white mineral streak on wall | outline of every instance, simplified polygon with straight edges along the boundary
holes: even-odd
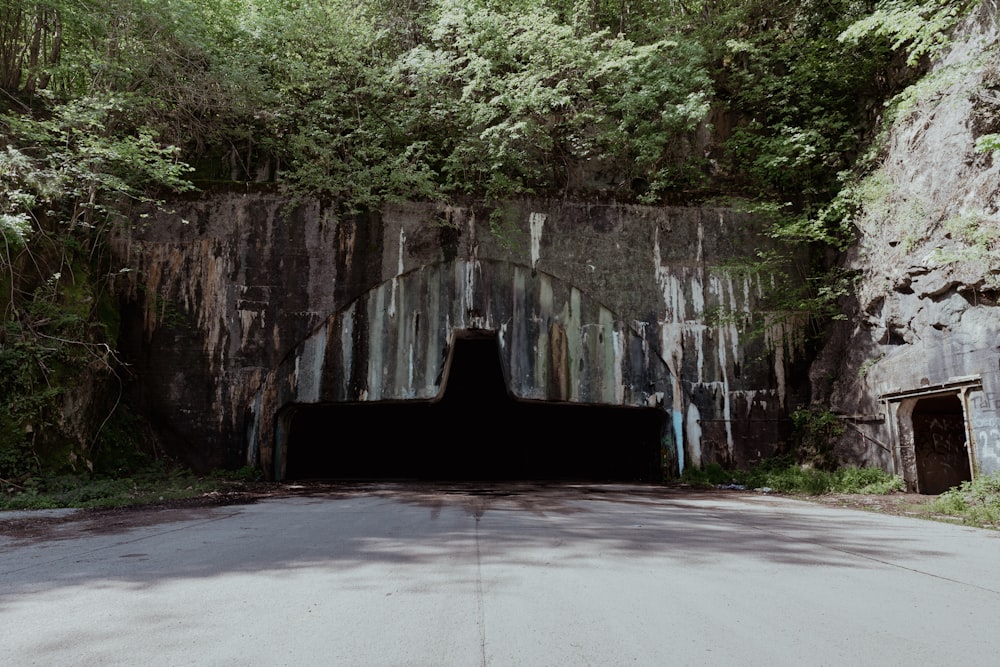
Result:
[[[314,403],[320,401],[320,396],[322,373],[325,358],[327,338],[327,327],[323,326],[320,330],[315,332],[305,340],[300,353],[295,360],[296,394],[296,401],[303,403]]]
[[[550,353],[549,349],[550,333],[550,325],[552,317],[554,295],[550,278],[547,274],[541,274],[539,282],[539,314],[541,318],[538,335],[535,347],[535,372],[534,385],[543,397],[548,385],[548,378],[550,370]]]
[[[784,321],[778,318],[772,318],[766,324],[764,333],[766,346],[774,352],[774,370],[776,378],[779,404],[782,408],[786,406],[786,373],[784,348],[785,350],[785,328]]]
[[[616,404],[624,404],[625,400],[625,386],[623,376],[623,366],[626,336],[622,332],[616,331],[612,331],[613,340],[614,360],[613,364],[615,393],[613,398]]]
[[[408,281],[404,280],[399,283],[399,316],[396,321],[396,340],[395,344],[396,352],[396,375],[392,390],[393,398],[413,398],[413,323],[412,314],[409,309],[407,289]]]
[[[787,364],[795,361],[797,352],[804,350],[807,318],[802,316],[781,313],[772,316],[767,322],[764,333],[766,346],[773,350],[775,355],[774,368],[777,381],[779,404],[782,408],[786,406],[786,388]]]
[[[522,369],[522,360],[527,358],[527,342],[524,335],[527,317],[525,311],[524,296],[526,287],[527,271],[515,266],[513,276],[513,313],[511,333],[509,358],[510,388],[512,392],[518,393],[524,383],[528,381],[529,377],[526,369]]]
[[[342,381],[343,395],[349,401],[355,397],[351,395],[350,388],[350,380],[353,369],[353,355],[354,343],[353,338],[354,322],[354,318],[357,301],[354,301],[343,313],[340,318],[341,324],[341,348],[343,372]]]
[[[702,381],[704,377],[704,364],[705,360],[704,341],[707,334],[708,327],[703,325],[705,309],[705,296],[703,283],[704,273],[701,263],[703,232],[703,227],[699,223],[698,232],[698,254],[699,263],[697,269],[697,277],[690,278],[692,298],[692,304],[696,320],[685,325],[687,336],[695,347],[697,368],[697,381]],[[700,466],[700,458],[692,459]],[[700,450],[700,443],[697,448]]]
[[[424,389],[425,397],[429,398],[435,396],[439,389],[435,384],[439,371],[443,366],[444,361],[441,357],[442,342],[441,337],[443,333],[446,339],[448,329],[441,331],[437,327],[440,320],[442,283],[442,275],[438,266],[430,269],[431,273],[428,278],[427,291],[426,316],[424,326],[426,341],[426,346],[424,350],[425,363],[424,370]]]
[[[395,328],[387,343],[388,348],[387,353],[395,352],[392,362],[392,372],[387,379],[391,379],[391,384],[387,385],[388,394],[385,398],[408,398],[412,397],[410,377],[410,361],[412,341],[412,319],[408,307],[407,291],[408,279],[403,279],[398,282],[393,292],[397,299],[398,305],[398,316],[395,321]]]
[[[239,342],[250,339],[246,335],[256,323],[262,331],[266,325],[266,310],[260,309],[239,308],[239,314],[242,336],[239,336]],[[239,287],[241,297],[245,297],[247,289],[244,284]]]
[[[407,392],[409,397],[414,397],[416,392],[414,386],[414,345],[411,341],[408,346],[408,377]]]
[[[650,359],[649,342],[647,336],[647,329],[650,323],[645,321],[633,320],[631,324],[634,331],[638,332],[641,342],[643,370],[644,374],[648,377],[650,373],[650,364],[658,362]],[[647,396],[647,404],[654,408],[657,404],[656,394],[660,394],[663,392],[655,392],[651,395]],[[661,395],[660,400],[663,400]]]
[[[367,400],[377,401],[382,398],[385,380],[386,366],[384,362],[383,347],[386,343],[384,332],[385,294],[386,290],[384,284],[375,289],[375,298],[369,300],[368,315],[369,328],[368,333],[368,347]]]
[[[579,391],[579,365],[578,361],[581,357],[583,349],[581,315],[581,293],[577,288],[573,287],[570,292],[569,302],[563,306],[561,317],[567,340],[567,351],[569,358],[568,368],[569,374],[569,400],[576,401],[580,400]]]
[[[728,364],[726,344],[726,333],[729,329],[731,338],[735,336],[735,325],[720,324],[717,329],[718,343],[718,361],[723,391],[723,416],[725,427],[728,452],[732,455],[734,444],[731,419],[731,409],[728,372]],[[713,275],[710,280],[710,291],[717,296],[720,311],[726,312],[725,299],[725,290],[721,279]],[[731,281],[729,281],[729,294],[732,295]],[[737,350],[735,344],[732,349]],[[734,360],[739,358],[734,356]]]
[[[481,328],[478,320],[474,322],[467,320],[469,312],[475,309],[475,295],[476,273],[480,268],[479,262],[475,259],[465,263],[465,270],[464,289],[461,318],[469,328]]]
[[[700,412],[697,406],[692,402],[687,409],[686,423],[687,439],[691,452],[691,461],[700,463],[702,455],[700,443],[701,443],[702,431],[700,421]]]
[[[690,278],[691,290],[692,296],[691,300],[695,318],[701,318],[705,310],[704,294],[700,266],[698,270],[698,275]]]
[[[691,277],[689,281],[691,285],[692,303],[695,318],[701,320],[704,313],[705,309],[704,289],[703,288],[704,280],[703,257],[704,225],[699,221],[697,232],[696,271],[696,275]]]
[[[532,212],[529,216],[529,220],[531,240],[531,263],[532,269],[535,269],[540,257],[540,241],[544,224],[547,218],[547,214]]]
[[[759,405],[763,413],[766,415],[768,402],[766,399],[772,398],[775,390],[765,389],[760,390],[735,390],[730,393],[734,398],[741,399],[746,403],[746,409],[745,418],[751,417],[754,405]]]
[[[661,336],[661,352],[671,374],[672,386],[672,428],[678,460],[679,472],[683,473],[685,462],[684,450],[683,411],[684,398],[681,373],[683,365],[683,340],[681,323],[685,316],[685,305],[680,283],[663,264],[661,249],[659,242],[659,228],[654,232],[654,252],[653,256],[656,280],[661,291],[665,308],[664,320],[660,322]]]
[[[401,226],[400,230],[398,252],[398,262],[396,274],[392,277],[392,288],[390,302],[387,315],[391,318],[395,317],[396,309],[396,293],[398,277],[404,272],[404,263],[403,259],[406,236],[405,231]]]
[[[579,361],[582,357],[583,348],[582,335],[582,310],[581,303],[583,294],[575,287],[571,287],[567,315],[564,320],[567,338],[569,354],[569,364],[570,400],[580,400],[580,366]],[[602,381],[607,382],[607,374]]]
[[[455,289],[455,297],[452,302],[449,314],[450,319],[453,315],[453,320],[449,319],[449,327],[447,331],[451,332],[456,327],[461,328],[465,326],[465,321],[468,310],[470,295],[467,285],[471,279],[469,262],[463,261],[456,261],[453,268],[454,272],[453,278]]]
[[[727,275],[725,281],[729,298],[729,311],[730,315],[727,319],[733,360],[737,362],[740,358],[739,341],[739,334],[736,317],[736,313],[738,309],[734,289],[732,277]],[[722,300],[720,297],[720,307],[722,307]]]
[[[255,467],[259,464],[260,426],[261,411],[264,393],[263,391],[258,391],[250,407],[251,416],[249,420],[249,427],[247,435],[247,454],[245,462],[247,466]]]
[[[700,382],[704,381],[704,365],[705,359],[704,342],[708,332],[708,326],[701,324],[692,323],[687,325],[687,334],[695,348],[697,367],[697,381]]]
[[[647,335],[647,330],[649,323],[645,321],[633,320],[632,323],[632,329],[640,335],[643,360],[645,366],[644,370],[648,370],[650,360],[649,359],[649,349]]]

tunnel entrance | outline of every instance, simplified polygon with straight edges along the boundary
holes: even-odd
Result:
[[[925,494],[939,494],[963,482],[971,480],[970,460],[966,445],[966,429],[963,407],[958,394],[921,398],[913,408],[912,418],[915,456],[919,491]]]
[[[508,392],[501,365],[496,336],[456,338],[443,393],[438,401],[420,402],[306,405],[295,407],[288,422],[286,478],[471,480],[659,481],[663,477],[660,468],[660,441],[666,415],[660,410],[654,409],[516,401]]]

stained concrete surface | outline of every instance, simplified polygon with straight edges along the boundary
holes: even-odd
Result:
[[[111,523],[89,520],[86,514],[46,519],[53,523],[30,534],[9,530],[15,520],[0,518],[0,610],[0,654],[6,664],[31,665],[332,665],[684,665],[992,664],[998,647],[994,621],[1000,614],[1000,533],[835,508],[766,495],[684,494],[652,486],[495,484],[491,485],[374,484],[241,506],[137,512]]]

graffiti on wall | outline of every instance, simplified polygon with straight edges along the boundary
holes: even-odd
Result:
[[[980,472],[986,474],[1000,472],[1000,392],[994,391],[983,391],[969,394],[970,419],[973,435],[978,457]],[[998,386],[1000,378],[994,375],[995,380],[992,386]]]

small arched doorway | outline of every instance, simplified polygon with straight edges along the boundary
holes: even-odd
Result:
[[[964,410],[958,393],[921,398],[917,401],[912,413],[913,437],[918,489],[922,494],[939,494],[972,478],[967,443]]]

